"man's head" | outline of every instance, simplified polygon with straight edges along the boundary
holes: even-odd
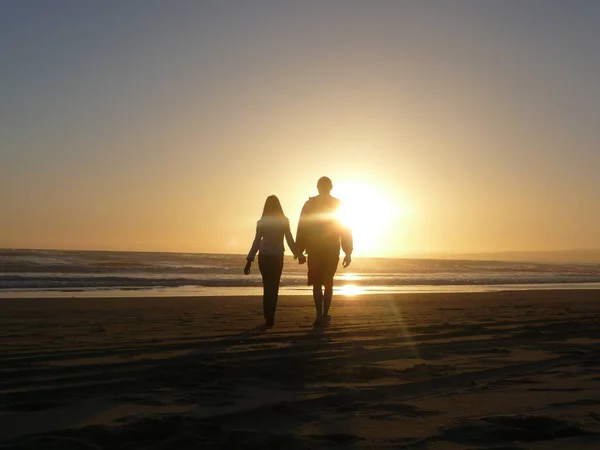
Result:
[[[333,185],[331,179],[325,176],[323,176],[318,180],[317,187],[319,194],[328,194],[332,191]]]

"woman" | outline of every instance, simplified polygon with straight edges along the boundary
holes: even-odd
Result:
[[[296,251],[296,246],[290,230],[289,221],[285,216],[279,200],[274,194],[266,199],[261,219],[257,222],[256,234],[251,248],[248,254],[244,273],[248,275],[256,253],[259,252],[258,261],[263,283],[263,309],[267,327],[273,327],[280,280],[283,267],[284,253],[283,239],[285,238],[290,249],[300,263],[305,262],[305,258],[302,254],[298,255]]]

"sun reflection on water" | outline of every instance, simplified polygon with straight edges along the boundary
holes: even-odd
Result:
[[[350,296],[354,296],[359,295],[364,293],[364,289],[362,287],[355,285],[343,285],[345,286],[340,286],[338,292],[341,295]]]
[[[354,273],[345,273],[335,277],[338,279],[342,281],[357,281],[361,279],[361,278],[358,274]]]

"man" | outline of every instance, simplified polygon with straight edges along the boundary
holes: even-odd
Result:
[[[308,255],[308,286],[313,285],[313,294],[317,317],[314,324],[316,326],[327,325],[330,320],[329,311],[331,304],[333,292],[333,280],[339,262],[340,246],[344,252],[343,267],[348,267],[351,262],[351,256],[353,249],[352,232],[341,223],[338,213],[341,206],[340,200],[331,196],[332,182],[328,177],[323,177],[318,180],[317,187],[319,195],[312,197],[305,203],[300,216],[296,238],[297,250],[301,255],[305,250]]]

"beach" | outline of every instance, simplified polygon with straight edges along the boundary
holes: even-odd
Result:
[[[600,448],[600,290],[525,290],[475,293],[420,293],[334,297],[331,327],[313,330],[314,310],[310,296],[280,296],[274,329],[262,329],[261,296],[229,296],[166,298],[20,298],[0,300],[0,449],[207,449],[230,448],[292,449],[333,448],[511,449]]]

